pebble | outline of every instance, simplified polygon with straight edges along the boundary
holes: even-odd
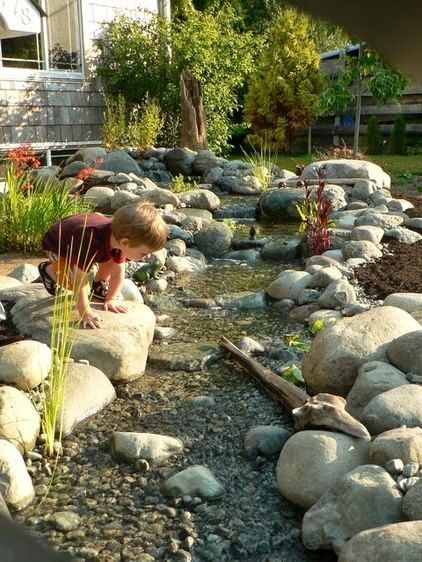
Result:
[[[405,477],[412,477],[417,475],[419,470],[419,464],[415,462],[411,462],[404,465],[403,470],[402,472]]]

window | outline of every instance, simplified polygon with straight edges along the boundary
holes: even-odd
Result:
[[[6,27],[2,17],[0,1],[0,66],[11,68],[22,68],[31,69],[81,72],[82,68],[80,15],[80,0],[25,0],[40,9],[47,16],[42,18],[41,33],[23,34],[14,33],[14,37],[5,37]]]

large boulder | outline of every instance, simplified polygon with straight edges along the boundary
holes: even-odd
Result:
[[[411,372],[422,377],[422,353],[420,352],[422,345],[422,330],[420,325],[419,329],[415,327],[415,331],[401,335],[392,341],[387,348],[387,353],[389,361],[400,370],[406,373]],[[415,352],[415,350],[419,350],[419,352]]]
[[[263,216],[280,222],[287,219],[299,219],[299,214],[295,205],[302,203],[304,199],[305,192],[303,188],[299,188],[297,189],[269,189],[264,191],[260,198],[259,205]]]
[[[308,353],[303,360],[302,369],[307,387],[312,394],[322,392],[326,392],[346,397],[354,383],[360,367],[366,362],[376,360],[382,361],[386,359],[386,348],[391,341],[404,334],[416,330],[420,327],[419,323],[406,312],[393,307],[378,307],[349,318],[345,318],[321,331],[315,338]]]
[[[72,362],[69,365],[65,380],[63,404],[59,409],[58,418],[62,420],[61,430],[64,437],[70,434],[73,430],[80,422],[101,410],[113,400],[116,396],[115,390],[109,379],[98,369],[92,366],[81,363]]]
[[[422,550],[422,521],[413,521],[409,522],[403,522],[384,526],[364,531],[354,536],[341,550],[338,562],[420,562]]]
[[[325,166],[324,177],[328,182],[330,179],[351,178],[360,178],[372,180],[378,188],[389,188],[391,184],[391,179],[389,175],[383,171],[381,167],[374,163],[361,160],[341,159],[333,159],[324,161],[314,162],[305,167],[301,175],[301,180],[312,179],[316,179],[318,170],[321,166]]]
[[[422,309],[422,293],[392,293],[385,298],[383,302],[383,306],[392,306],[403,309],[411,314],[416,310]]]
[[[312,550],[331,549],[338,553],[347,541],[361,531],[401,521],[402,517],[401,511],[402,495],[396,486],[394,480],[385,469],[375,465],[363,465],[352,470],[338,480],[305,514],[302,525],[302,539],[305,547]]]
[[[113,189],[109,187],[103,186],[94,186],[87,190],[87,191],[83,197],[84,201],[90,205],[95,210],[99,212],[107,214],[111,212],[111,202],[113,197],[115,193]]]
[[[422,428],[418,427],[412,428],[401,427],[387,431],[377,436],[370,445],[370,461],[383,467],[390,460],[397,459],[401,459],[405,464],[415,462],[422,466]]]
[[[369,447],[368,442],[339,433],[319,430],[306,430],[294,434],[286,443],[281,452],[276,469],[277,485],[282,495],[291,502],[307,509],[316,503],[322,495],[344,475],[351,470],[363,464],[367,464]]]
[[[413,486],[409,489],[405,496],[403,500],[403,512],[406,517],[410,520],[422,520],[422,479],[418,479],[420,480]]]
[[[104,160],[95,167],[101,170],[105,170],[114,172],[115,174],[119,173],[123,173],[128,174],[132,173],[139,177],[143,177],[143,173],[140,168],[138,164],[126,151],[122,150],[117,150],[108,153],[104,156]]]
[[[346,410],[353,416],[359,419],[368,403],[377,395],[402,385],[409,384],[404,373],[387,363],[379,361],[372,361],[362,365],[359,370],[354,384],[347,397]]]
[[[391,389],[376,396],[368,403],[361,416],[361,420],[372,435],[377,435],[391,429],[398,428],[403,425],[410,427],[422,427],[422,386],[410,384]]]
[[[155,325],[155,315],[147,306],[139,302],[131,301],[122,301],[128,309],[127,313],[118,314],[103,311],[101,305],[95,303],[91,305],[102,320],[102,328],[96,330],[77,328],[71,356],[76,360],[85,359],[92,365],[100,370],[113,382],[126,382],[137,378],[144,373],[149,346],[152,342]],[[52,321],[53,301],[52,297],[40,299],[29,296],[20,299],[12,310],[13,320],[20,333],[30,336],[39,341],[46,343],[50,343]]]
[[[101,147],[87,147],[77,150],[72,156],[68,157],[65,163],[67,165],[75,161],[79,161],[83,162],[87,164],[100,163],[105,157],[107,153],[105,149]]]
[[[207,173],[211,169],[218,167],[221,161],[212,151],[206,150],[199,150],[193,160],[192,165],[193,171],[195,175],[203,175]]]
[[[196,156],[196,153],[186,148],[175,148],[167,151],[164,155],[163,159],[166,166],[169,172],[174,176],[181,175],[185,176],[189,176],[193,175],[193,162]]]
[[[222,223],[213,223],[196,234],[195,239],[195,245],[200,252],[205,255],[206,258],[219,258],[230,249],[233,236],[232,232],[226,224]]]

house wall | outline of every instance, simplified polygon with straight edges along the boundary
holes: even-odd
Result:
[[[32,71],[24,69],[0,68],[0,151],[4,151],[25,142],[30,142],[36,149],[49,150],[75,148],[82,145],[101,145],[101,131],[103,116],[103,100],[100,90],[100,80],[89,74],[89,60],[93,53],[93,41],[100,31],[102,23],[110,21],[120,12],[135,16],[139,8],[156,13],[166,7],[164,0],[82,0],[81,5],[82,34],[84,57],[83,72]]]

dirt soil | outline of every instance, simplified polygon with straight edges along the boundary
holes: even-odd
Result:
[[[366,294],[379,299],[384,299],[391,293],[415,292],[422,293],[422,241],[412,244],[405,244],[393,241],[388,244],[388,251],[384,253],[382,258],[355,270],[356,277]],[[418,194],[401,191],[393,193],[394,197],[407,199],[414,205],[414,209],[405,212],[410,217],[422,217],[422,196]]]

